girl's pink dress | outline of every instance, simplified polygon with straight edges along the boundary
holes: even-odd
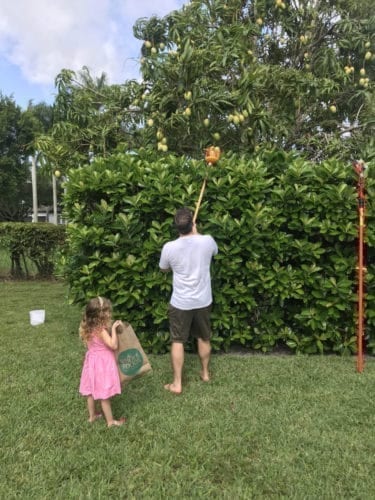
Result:
[[[118,369],[114,351],[104,344],[104,342],[94,334],[88,343],[88,348],[85,357],[80,382],[79,391],[81,395],[86,396],[90,395],[96,400],[108,399],[113,396],[121,393],[121,387]]]

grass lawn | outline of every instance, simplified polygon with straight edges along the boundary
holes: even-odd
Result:
[[[293,356],[214,354],[211,365],[213,376],[211,383],[203,384],[198,377],[199,366],[196,356],[187,354],[184,393],[180,396],[168,394],[162,384],[170,381],[169,355],[150,356],[153,373],[132,382],[112,403],[115,416],[125,415],[129,420],[123,427],[107,429],[103,421],[88,424],[85,400],[77,394],[84,350],[76,334],[81,310],[67,305],[64,286],[58,282],[0,282],[2,329],[0,369],[1,498],[50,499],[263,499],[273,498],[302,499],[375,499],[375,413],[374,408],[375,358],[367,359],[363,374],[355,373],[355,358]],[[29,309],[46,308],[46,323],[39,326],[29,325]]]

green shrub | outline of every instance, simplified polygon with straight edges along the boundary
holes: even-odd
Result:
[[[10,276],[15,277],[27,277],[31,274],[27,263],[29,259],[34,265],[39,276],[44,277],[50,277],[53,275],[56,258],[56,253],[62,246],[65,239],[65,226],[59,226],[47,223],[36,223],[38,224],[15,222],[0,223],[0,247],[4,248],[9,254],[11,262]]]
[[[142,152],[138,155],[119,155],[97,160],[88,167],[69,172],[65,204],[66,216],[69,221],[66,253],[63,262],[66,277],[70,285],[71,301],[84,304],[89,297],[99,294],[108,296],[113,302],[116,314],[131,321],[150,351],[162,352],[167,346],[167,306],[171,291],[171,276],[160,272],[158,266],[162,245],[176,235],[172,227],[173,214],[178,207],[185,205],[194,209],[204,176],[209,178],[198,219],[198,227],[203,232],[212,234],[218,243],[219,251],[212,268],[214,298],[213,323],[215,349],[226,349],[235,344],[267,352],[282,344],[297,352],[311,353],[334,352],[342,353],[355,351],[356,261],[357,220],[356,179],[351,167],[333,159],[320,164],[312,164],[293,155],[278,151],[267,151],[254,158],[225,154],[215,167],[208,167],[205,162],[168,156],[154,160]],[[368,201],[367,344],[374,352],[374,278],[373,251],[374,247],[373,206]],[[373,178],[368,178],[369,201],[374,184]]]

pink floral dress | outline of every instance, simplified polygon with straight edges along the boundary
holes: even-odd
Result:
[[[118,369],[114,351],[112,350],[94,333],[88,344],[88,349],[85,356],[80,382],[79,391],[82,396],[87,396],[91,395],[95,400],[102,400],[110,398],[115,395],[121,394],[121,387]]]

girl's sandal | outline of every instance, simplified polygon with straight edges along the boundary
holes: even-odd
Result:
[[[109,425],[108,423],[108,427],[116,426],[120,426],[124,424],[126,421],[127,420],[123,417],[118,420],[113,420]]]

